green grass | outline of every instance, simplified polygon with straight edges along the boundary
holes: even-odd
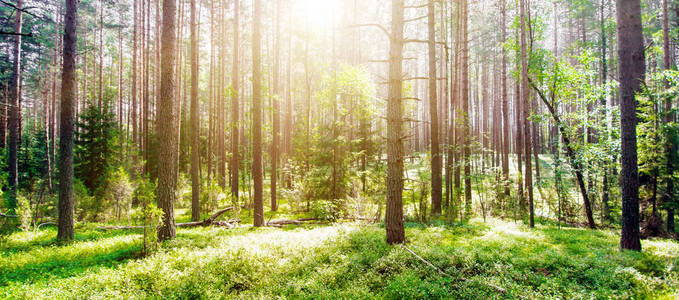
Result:
[[[664,240],[643,240],[644,253],[619,252],[617,232],[600,231],[539,225],[534,229],[496,219],[489,219],[488,224],[477,220],[468,223],[452,225],[436,222],[426,225],[407,223],[408,247],[449,275],[442,276],[400,247],[387,245],[384,240],[384,228],[378,225],[339,224],[281,228],[253,228],[249,226],[233,229],[208,227],[178,230],[177,238],[163,245],[160,251],[147,258],[138,258],[141,238],[138,232],[123,231],[103,232],[90,225],[77,227],[77,241],[67,245],[55,245],[56,230],[44,229],[34,233],[15,233],[7,237],[0,247],[0,298],[69,298],[175,298],[179,299],[218,298],[372,299],[455,298],[473,299],[490,298],[539,298],[586,299],[679,297],[679,242]],[[499,293],[487,283],[505,288],[506,294]]]

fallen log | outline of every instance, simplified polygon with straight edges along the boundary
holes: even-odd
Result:
[[[16,215],[9,215],[1,213],[0,212],[0,217],[15,218],[19,217]]]
[[[281,219],[269,221],[265,224],[268,226],[276,227],[280,227],[284,225],[293,225],[304,224],[304,222],[311,221],[317,221],[320,219],[316,218],[301,218],[299,219],[289,220],[285,219]]]
[[[215,220],[225,213],[234,209],[234,207],[227,207],[216,212],[206,219],[199,221],[180,223],[178,223],[174,226],[184,228],[189,227],[210,226],[208,225],[222,226],[230,228],[234,228],[236,223],[240,223],[240,220],[217,221]],[[97,229],[106,230],[126,230],[143,229],[145,226],[102,226]],[[245,205],[240,207],[245,208]]]

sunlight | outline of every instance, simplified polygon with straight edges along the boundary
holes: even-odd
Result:
[[[339,0],[298,0],[296,4],[300,13],[307,18],[311,30],[315,30],[329,28],[331,27],[335,18],[339,15],[339,11],[341,7]]]

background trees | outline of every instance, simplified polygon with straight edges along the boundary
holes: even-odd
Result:
[[[674,103],[674,14],[665,1],[657,0],[626,14],[628,2],[596,1],[416,1],[292,0],[167,2],[138,0],[112,2],[80,1],[80,38],[75,47],[73,102],[76,189],[84,186],[83,200],[75,193],[74,205],[88,220],[111,221],[111,187],[126,176],[136,189],[142,181],[157,182],[159,206],[165,210],[163,238],[170,238],[175,204],[179,220],[190,209],[195,222],[226,206],[252,208],[253,223],[262,226],[289,211],[322,219],[358,218],[385,221],[390,242],[403,242],[403,220],[439,218],[461,222],[475,216],[493,216],[525,220],[529,224],[549,219],[576,225],[607,227],[637,228],[633,211],[638,205],[642,236],[671,234],[676,201],[674,165],[677,156]],[[54,133],[68,130],[68,106],[55,101],[71,93],[63,80],[67,38],[64,2],[40,3],[23,10],[21,1],[1,4],[0,87],[6,111],[0,109],[0,140],[7,131],[7,200],[2,211],[10,213],[16,205],[12,190],[27,196],[32,209],[46,212],[31,218],[48,221],[57,218],[56,194],[52,183],[63,174],[53,164],[62,158],[56,150],[63,141]],[[615,26],[629,30],[615,15],[635,16],[635,45],[614,36]],[[644,99],[643,121],[635,135],[630,124],[638,116],[633,107],[635,91]],[[637,86],[615,63],[628,65],[632,62],[648,64],[646,71],[635,67]],[[126,199],[135,211],[146,207],[136,200]],[[641,170],[637,189],[634,185],[635,172],[632,165]],[[637,162],[632,161],[635,145],[642,149]]]

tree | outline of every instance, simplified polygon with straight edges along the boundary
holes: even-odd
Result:
[[[635,99],[636,93],[640,91],[645,75],[645,59],[641,20],[641,6],[639,0],[616,0],[617,14],[618,64],[620,85],[621,163],[620,183],[622,195],[622,227],[620,245],[622,249],[641,251],[639,232],[639,207],[638,190],[639,184],[637,160],[636,129],[637,120],[636,111],[637,104]]]
[[[175,84],[174,80],[176,24],[176,0],[163,0],[162,17],[161,55],[160,92],[158,107],[158,121],[157,128],[159,139],[158,158],[158,171],[157,202],[158,206],[163,212],[163,220],[158,229],[158,240],[162,241],[175,238],[176,232],[174,218],[174,210],[175,186],[173,172],[173,166],[176,162],[173,158],[172,152],[176,150],[176,138],[173,121],[175,96],[174,92]]]
[[[667,0],[662,0],[663,20],[662,18],[663,38],[664,64],[664,70],[670,70],[673,63],[671,59],[669,28],[669,24],[668,5]],[[666,187],[665,196],[663,200],[666,204],[667,216],[666,225],[667,223],[667,231],[671,233],[674,232],[674,213],[675,207],[669,204],[672,202],[674,193],[674,180],[667,180]],[[667,160],[667,170],[674,170],[674,161],[676,154],[676,144],[670,141],[666,144]],[[672,106],[671,98],[668,97],[665,103],[666,116],[664,121],[667,125],[673,121]]]
[[[231,152],[232,154],[230,168],[230,179],[231,193],[236,203],[239,199],[239,162],[240,158],[239,143],[239,96],[240,92],[239,85],[239,78],[240,74],[239,65],[239,53],[240,11],[240,0],[234,0],[234,36],[233,59],[232,80],[231,109],[231,127]]]
[[[437,84],[436,59],[435,18],[434,20],[435,10],[434,0],[429,0],[427,5],[428,9],[428,52],[429,74],[429,98],[430,120],[431,144],[432,192],[431,191],[432,203],[431,214],[441,214],[442,192],[442,161],[439,149],[439,138],[438,100],[436,88]]]
[[[273,96],[271,100],[272,102],[272,133],[271,156],[271,179],[270,183],[271,201],[271,211],[277,211],[278,207],[277,198],[277,182],[279,157],[280,135],[280,116],[279,112],[280,108],[280,92],[279,88],[280,60],[280,23],[281,1],[276,1],[275,28],[274,58],[273,75]]]
[[[404,0],[392,0],[391,11],[392,15],[389,58],[389,81],[387,111],[387,188],[385,225],[386,231],[386,242],[392,244],[405,242],[405,235],[403,219],[403,201],[402,197],[403,187],[404,154],[402,132],[402,92],[403,86],[402,75],[404,18]]]
[[[8,112],[9,149],[8,172],[9,203],[8,207],[12,209],[16,207],[16,201],[18,181],[18,149],[21,132],[21,112],[20,91],[21,51],[22,35],[18,34],[14,36],[13,61],[12,69],[10,75],[9,101],[10,100]],[[16,9],[16,15],[14,27],[15,33],[21,33],[22,26],[23,0],[17,0]]]
[[[503,128],[502,126],[503,134],[502,169],[503,179],[505,182],[504,194],[506,198],[510,198],[509,181],[509,130],[510,126],[509,119],[509,112],[507,90],[507,84],[506,80],[507,76],[506,72],[507,68],[507,57],[505,48],[501,47],[502,56],[501,71],[501,92],[502,110]],[[501,27],[502,41],[503,43],[507,40],[506,23],[506,4],[505,0],[500,0],[501,20]]]
[[[253,141],[253,164],[252,169],[254,184],[254,226],[264,226],[263,203],[262,154],[262,142],[261,129],[262,125],[261,90],[261,32],[261,0],[254,0],[252,55],[253,59],[253,94],[252,113],[253,125],[252,129]]]
[[[521,86],[522,110],[522,118],[524,134],[523,144],[518,147],[524,147],[525,169],[523,174],[525,178],[525,188],[528,194],[529,208],[529,223],[530,227],[534,227],[534,206],[533,199],[532,176],[531,156],[532,146],[530,120],[530,89],[528,81],[528,49],[526,33],[526,27],[531,25],[526,22],[526,14],[527,4],[525,0],[520,0],[520,19],[521,27],[520,31],[521,41]]]
[[[192,189],[192,221],[198,221],[200,218],[200,179],[199,175],[200,129],[200,115],[198,99],[198,79],[199,74],[198,49],[198,22],[196,12],[196,0],[191,0],[190,4],[191,24],[191,75],[191,98],[190,102],[191,116],[191,168],[190,166]]]
[[[75,91],[75,61],[77,41],[77,31],[78,13],[77,0],[66,0],[65,26],[63,48],[63,59],[61,101],[59,161],[59,201],[58,210],[59,210],[57,239],[60,241],[71,241],[74,237],[73,213],[74,207],[74,192],[73,188],[74,178],[73,166],[74,134],[74,115]]]
[[[468,4],[467,0],[460,1],[461,9],[461,55],[460,59],[462,94],[462,128],[464,137],[462,159],[464,165],[465,205],[465,214],[468,218],[471,214],[472,204],[471,175],[471,162],[470,158],[471,146],[471,136],[470,113],[469,86],[469,63],[468,30]]]

